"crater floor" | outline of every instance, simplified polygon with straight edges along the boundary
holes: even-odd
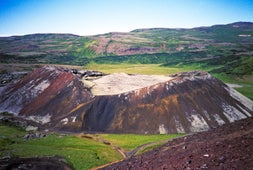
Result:
[[[172,77],[160,75],[142,75],[134,74],[136,75],[131,75],[124,73],[116,73],[108,75],[107,75],[97,79],[91,80],[89,80],[83,79],[83,83],[87,86],[91,88],[92,93],[96,96],[109,95],[115,95],[135,90],[145,87],[157,84],[168,81],[174,78],[172,78]]]

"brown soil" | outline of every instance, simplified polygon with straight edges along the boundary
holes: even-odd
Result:
[[[229,124],[226,124],[220,127],[212,129],[206,132],[199,133],[175,139],[160,147],[154,150],[120,162],[101,169],[176,169],[215,169],[219,170],[230,169],[241,169],[246,170],[253,169],[253,118],[249,118],[242,120]]]
[[[23,170],[72,170],[73,168],[65,162],[66,161],[61,158],[57,157],[44,157],[40,158],[20,158],[2,159],[0,161],[0,170],[14,170],[18,169]]]

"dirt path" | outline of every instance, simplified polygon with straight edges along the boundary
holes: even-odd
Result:
[[[133,156],[140,151],[152,146],[162,144],[167,142],[169,140],[162,140],[154,142],[152,142],[141,145],[134,149],[130,151],[126,151],[122,148],[118,146],[117,146],[110,142],[102,138],[98,135],[93,135],[85,134],[80,136],[83,138],[90,139],[95,141],[98,142],[102,143],[109,146],[114,150],[115,150],[120,153],[123,157],[125,160],[125,158],[129,158]]]
[[[120,153],[123,157],[123,158],[127,158],[127,156],[124,150],[121,148],[102,138],[97,135],[92,135],[84,134],[80,136],[83,138],[90,139],[95,141],[98,142],[102,143],[109,146],[114,150],[115,150]]]
[[[133,156],[140,151],[145,149],[151,146],[152,146],[165,143],[169,140],[164,140],[153,142],[148,143],[141,145],[136,148],[132,150],[127,152],[123,149],[119,147],[104,139],[97,135],[81,135],[81,137],[89,139],[94,140],[97,142],[103,143],[103,144],[111,146],[111,148],[115,150],[120,153],[123,157],[123,158],[124,159],[120,160],[106,164],[102,165],[98,167],[93,168],[90,170],[95,170],[106,167],[119,162],[125,159],[131,158]]]
[[[144,150],[149,147],[156,145],[162,144],[167,142],[169,140],[162,140],[160,141],[152,142],[141,145],[134,149],[134,150],[127,152],[126,153],[127,158],[129,158],[133,156],[137,153],[142,150]]]

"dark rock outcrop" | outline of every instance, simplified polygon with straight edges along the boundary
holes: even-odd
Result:
[[[251,101],[209,74],[205,72],[197,71],[172,75],[170,80],[149,86],[118,94],[96,96],[92,93],[91,88],[86,86],[81,80],[81,76],[77,75],[78,71],[74,71],[58,67],[46,66],[36,70],[29,74],[16,84],[7,88],[1,95],[0,106],[0,111],[7,111],[26,118],[40,123],[46,128],[51,128],[59,130],[76,131],[97,131],[117,133],[145,133],[149,134],[158,133],[183,133],[203,131],[207,130],[212,127],[216,127],[220,125],[249,117],[253,114],[252,108],[253,104]]]
[[[55,67],[51,66],[46,66],[42,68],[37,69],[29,74],[20,81],[14,85],[9,87],[1,94],[0,105],[1,111],[6,111],[26,118],[43,124],[47,124],[50,126],[54,126],[63,119],[70,116],[73,110],[80,105],[91,100],[93,96],[83,85],[79,78],[64,68]],[[75,123],[72,124],[74,127]]]
[[[57,169],[66,170],[71,170],[74,168],[67,164],[65,159],[58,157],[40,157],[42,158],[37,157],[35,158],[12,158],[0,159],[0,169],[13,169],[32,170],[53,170]]]

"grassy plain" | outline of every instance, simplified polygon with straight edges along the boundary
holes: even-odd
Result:
[[[131,64],[127,63],[111,64],[102,64],[92,63],[85,66],[85,69],[88,69],[100,71],[107,74],[114,73],[123,72],[129,74],[137,74],[156,75],[165,75],[172,74],[184,71],[190,71],[195,69],[191,66],[177,67],[164,67],[159,64]]]

